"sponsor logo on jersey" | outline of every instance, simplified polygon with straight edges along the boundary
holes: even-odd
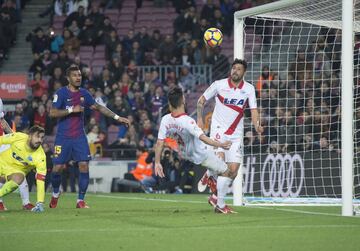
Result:
[[[224,98],[223,104],[228,105],[235,105],[240,106],[238,105],[243,105],[245,100],[243,99],[236,99]]]

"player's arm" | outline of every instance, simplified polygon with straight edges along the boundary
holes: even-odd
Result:
[[[67,107],[66,109],[61,109],[63,106],[65,97],[59,92],[58,92],[54,95],[53,99],[52,108],[51,107],[49,116],[53,118],[59,118],[67,116],[72,113],[77,113],[85,111],[83,107],[79,105]]]
[[[76,113],[83,112],[84,110],[84,108],[79,105],[75,105],[77,106],[73,106],[66,108],[68,109],[59,109],[52,107],[50,110],[50,117],[55,118],[59,118],[64,117],[72,113]]]
[[[8,134],[13,132],[11,128],[7,122],[4,118],[0,118],[0,123],[4,131],[4,132]]]
[[[108,108],[107,107],[96,102],[90,107],[93,109],[95,109],[99,111],[103,114],[108,117],[110,117],[117,121],[126,125],[127,126],[131,125],[130,124],[130,122],[127,118],[121,117],[120,116],[116,114]]]
[[[232,143],[231,142],[231,141],[220,142],[212,139],[208,137],[204,134],[200,135],[199,139],[205,143],[205,144],[216,147],[219,147],[227,150],[230,149]]]
[[[252,122],[255,128],[256,132],[260,134],[263,133],[263,127],[262,127],[260,122],[259,115],[257,108],[253,108],[255,109],[251,109],[251,116]]]
[[[205,97],[202,95],[198,100],[196,109],[197,113],[197,123],[200,128],[204,128],[203,113],[204,108],[206,101]]]
[[[12,143],[17,141],[23,139],[23,138],[25,134],[19,133],[9,133],[11,134],[6,134],[2,136],[0,136],[0,145],[7,144],[12,144]]]
[[[205,91],[202,96],[198,99],[197,106],[197,122],[198,126],[202,129],[204,128],[203,113],[204,108],[206,101],[216,96],[218,92],[218,82],[213,82]]]
[[[161,161],[161,157],[164,146],[164,140],[162,139],[158,139],[156,144],[155,147],[155,175],[161,177],[161,178],[165,177],[164,173],[163,172],[163,168],[160,162]]]
[[[47,171],[46,166],[46,158],[45,153],[41,158],[36,165],[36,176],[35,174],[37,189],[37,202],[40,203],[44,203],[45,195],[45,180]]]
[[[251,117],[253,126],[254,125],[256,132],[260,134],[263,132],[263,128],[261,125],[259,115],[257,108],[257,103],[256,98],[255,89],[253,86],[252,89],[249,95],[249,105],[251,112]]]

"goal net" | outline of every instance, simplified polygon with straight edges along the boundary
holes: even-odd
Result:
[[[258,7],[258,13],[243,16],[235,14],[240,25],[235,25],[235,41],[240,41],[244,46],[235,47],[235,54],[242,55],[249,63],[246,80],[253,83],[256,89],[261,122],[265,130],[263,135],[257,135],[252,126],[249,114],[245,117],[244,140],[243,183],[242,189],[245,196],[245,202],[271,203],[275,202],[298,203],[322,203],[326,204],[341,203],[341,130],[350,130],[346,133],[353,134],[354,144],[354,194],[356,199],[360,197],[360,157],[360,96],[359,67],[360,29],[359,15],[360,7],[360,0],[354,0],[354,83],[343,83],[341,78],[342,22],[342,0],[294,0],[292,5],[283,7],[278,3]],[[354,85],[354,96],[347,97],[354,100],[353,110],[342,111],[341,98],[341,87],[344,84]],[[349,128],[341,128],[341,113],[352,113],[354,117],[353,125],[354,131]]]

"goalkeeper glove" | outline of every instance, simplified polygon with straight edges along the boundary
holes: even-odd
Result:
[[[36,213],[43,212],[44,212],[44,206],[42,202],[37,202],[35,207],[31,209],[33,210],[30,211],[34,212],[38,212]]]

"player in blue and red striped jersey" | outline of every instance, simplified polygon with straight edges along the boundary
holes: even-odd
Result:
[[[86,136],[84,126],[84,109],[90,108],[98,110],[107,117],[111,117],[121,123],[129,125],[129,121],[125,118],[119,116],[104,106],[96,102],[89,92],[81,87],[81,72],[77,66],[70,66],[66,72],[67,79],[69,83],[68,85],[59,89],[55,94],[53,98],[53,105],[50,114],[51,117],[58,118],[58,126],[55,140],[52,176],[51,179],[53,190],[52,198],[50,204],[50,208],[56,208],[60,193],[59,189],[61,181],[61,171],[65,168],[67,161],[72,160],[78,162],[79,170],[79,190],[78,199],[76,205],[77,208],[88,208],[84,200],[89,182],[89,160],[91,159],[89,147]]]

